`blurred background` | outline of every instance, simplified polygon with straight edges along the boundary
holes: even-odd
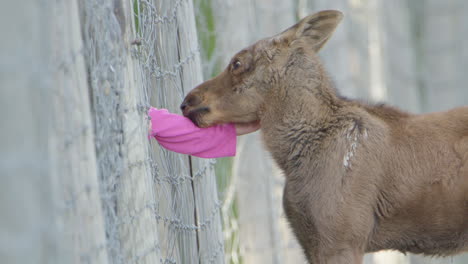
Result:
[[[0,31],[4,35],[0,44],[0,112],[2,123],[0,158],[0,263],[7,263],[280,263],[306,263],[301,251],[288,226],[281,205],[284,178],[262,147],[258,133],[240,137],[236,157],[213,160],[199,159],[167,151],[147,137],[148,118],[146,114],[149,107],[166,108],[176,113],[184,95],[196,85],[220,72],[234,53],[255,41],[282,31],[306,15],[325,9],[336,9],[344,12],[345,18],[320,54],[341,95],[374,103],[384,102],[414,113],[438,111],[468,104],[467,74],[468,64],[468,2],[463,0],[214,0],[104,0],[36,1],[19,0],[4,3],[0,13]],[[445,258],[427,258],[390,252],[380,252],[365,256],[365,264],[468,263],[468,255]]]

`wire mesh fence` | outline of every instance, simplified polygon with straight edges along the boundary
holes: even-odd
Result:
[[[149,145],[144,134],[143,144],[151,146],[131,166],[143,166],[147,161],[150,172],[147,181],[139,183],[141,177],[136,174],[134,181],[128,182],[130,196],[138,193],[140,197],[131,197],[137,205],[124,203],[124,212],[133,212],[133,214],[118,217],[119,221],[126,218],[140,219],[141,225],[131,222],[126,232],[133,235],[138,231],[141,237],[135,237],[129,246],[133,248],[129,256],[123,256],[126,264],[129,257],[139,263],[145,258],[152,264],[151,255],[158,255],[161,263],[218,263],[223,257],[223,248],[219,212],[220,205],[217,198],[214,174],[213,161],[200,160],[164,150],[152,141]],[[134,44],[127,51],[135,63],[133,77],[138,80],[139,94],[132,106],[140,118],[144,118],[149,105],[170,110],[176,112],[184,94],[202,80],[199,56],[199,51],[194,21],[192,1],[133,1],[127,22],[133,25],[127,29],[131,33],[127,43]],[[146,119],[141,123],[136,123],[134,129],[146,127]],[[130,149],[138,147],[133,140],[128,143]],[[148,232],[154,232],[154,238],[149,240],[147,236]],[[136,246],[140,240],[146,247]],[[150,227],[146,232],[142,227]],[[113,191],[121,197],[119,192]]]
[[[0,185],[2,218],[0,241],[0,261],[4,263],[306,263],[300,249],[291,233],[281,208],[283,177],[263,149],[257,134],[240,137],[236,158],[217,161],[194,158],[164,150],[147,136],[148,121],[147,110],[152,106],[176,112],[184,95],[197,84],[222,70],[235,52],[259,39],[278,33],[305,15],[321,9],[337,8],[343,11],[347,17],[321,55],[340,91],[350,97],[389,101],[407,110],[419,112],[466,104],[468,96],[463,71],[468,60],[464,23],[468,7],[464,1],[451,0],[443,5],[436,1],[337,0],[333,1],[309,0],[282,1],[278,0],[127,0],[39,1],[33,4],[21,0],[7,5],[0,12],[0,26],[6,34],[0,63],[2,88],[0,97],[5,130],[2,135],[1,167],[5,172],[4,184]],[[436,260],[382,254],[366,257],[366,263],[464,263],[466,257]],[[18,20],[24,21],[13,31],[7,24]],[[431,35],[433,27],[445,35],[442,39]],[[442,74],[438,75],[438,61],[443,62]]]

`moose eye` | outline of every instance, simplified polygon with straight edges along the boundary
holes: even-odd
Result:
[[[239,68],[242,64],[239,60],[235,60],[232,64],[232,69],[235,70]]]

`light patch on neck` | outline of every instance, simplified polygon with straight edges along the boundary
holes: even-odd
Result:
[[[347,131],[346,135],[346,139],[349,146],[343,158],[343,165],[346,169],[350,169],[351,167],[351,161],[354,156],[355,156],[356,152],[359,142],[359,140],[361,136],[365,139],[367,139],[368,135],[367,129],[363,130],[362,134],[360,133],[360,129],[355,125],[351,127]]]

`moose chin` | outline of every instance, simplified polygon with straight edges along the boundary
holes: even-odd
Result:
[[[259,121],[264,144],[284,173],[286,180],[283,203],[287,218],[307,258],[310,263],[361,263],[365,253],[388,249],[419,254],[446,256],[468,251],[468,106],[444,112],[419,115],[407,113],[385,105],[372,105],[344,98],[338,94],[317,55],[342,19],[341,11],[328,10],[311,15],[278,35],[261,40],[237,53],[223,72],[193,89],[186,97],[181,106],[182,112],[200,127],[230,122],[245,123]]]

